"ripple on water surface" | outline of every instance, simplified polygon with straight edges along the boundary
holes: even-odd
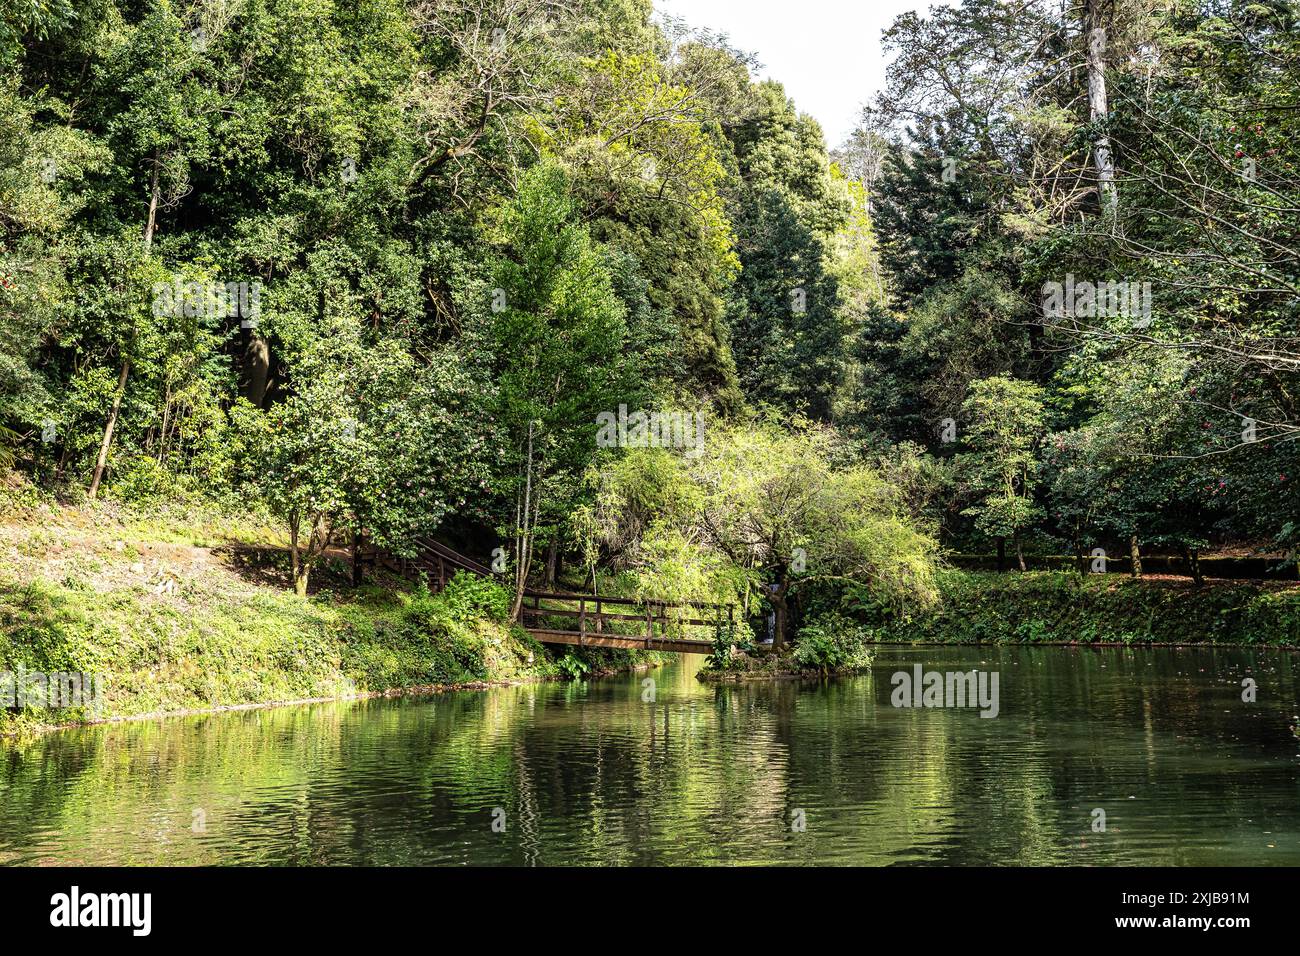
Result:
[[[985,648],[882,648],[871,674],[831,681],[709,686],[694,680],[699,658],[689,657],[656,672],[589,682],[512,687],[419,699],[375,700],[123,724],[52,734],[20,746],[0,744],[0,862],[27,864],[998,864],[1300,864],[1300,746],[1290,730],[1297,707],[1296,655],[1264,650]],[[935,671],[982,669],[999,674],[999,714],[987,720],[976,709],[894,708],[890,675],[916,664]],[[1257,703],[1241,702],[1242,677],[1260,681]],[[1105,813],[1105,832],[1092,830],[1097,810]],[[654,678],[654,701],[645,700],[646,676]]]

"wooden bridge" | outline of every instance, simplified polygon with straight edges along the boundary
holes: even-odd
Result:
[[[525,590],[520,622],[533,637],[544,643],[710,654],[715,636],[720,633],[734,634],[734,605],[702,604],[530,590]],[[388,563],[404,574],[426,574],[431,589],[441,590],[458,569],[494,579],[499,573],[431,539],[418,539],[419,555],[411,559],[389,559]]]

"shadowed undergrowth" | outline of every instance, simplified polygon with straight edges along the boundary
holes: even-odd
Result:
[[[1277,645],[1300,646],[1300,587],[1246,582],[1217,582],[1198,587],[1189,582],[1116,579],[1110,576],[1083,576],[1070,572],[989,573],[948,571],[939,576],[941,603],[933,610],[875,628],[874,639],[886,642],[968,643],[1145,643]]]

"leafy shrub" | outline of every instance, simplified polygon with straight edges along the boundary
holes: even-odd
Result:
[[[571,653],[567,653],[557,660],[556,664],[560,672],[571,680],[581,679],[589,670],[587,662]]]
[[[485,616],[499,623],[503,623],[509,619],[511,603],[511,594],[495,580],[458,570],[439,595],[441,602],[453,619],[463,622],[468,622]]]
[[[741,621],[730,629],[720,626],[716,628],[712,642],[712,651],[706,664],[710,669],[724,671],[743,668],[745,662],[757,652],[752,630],[747,622]]]
[[[866,643],[869,633],[864,627],[841,615],[827,614],[802,627],[799,631],[792,655],[793,660],[801,670],[818,670],[825,672],[864,668],[870,665],[875,653]]]
[[[192,497],[193,489],[184,476],[176,475],[151,456],[137,454],[114,464],[111,476],[111,489],[114,497],[127,502],[149,503],[165,499],[172,500]]]
[[[439,594],[433,596],[422,579],[400,617],[406,638],[440,664],[427,679],[439,683],[487,679],[490,673],[488,641],[498,635],[498,626],[508,623],[511,595],[496,581],[458,571]]]

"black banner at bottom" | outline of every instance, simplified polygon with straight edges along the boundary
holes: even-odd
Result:
[[[1227,945],[1257,930],[1284,932],[1296,908],[1294,871],[1282,869],[920,869],[312,869],[13,869],[0,870],[0,909],[9,932],[77,936],[77,941],[242,943],[254,936],[259,942],[338,943],[341,929],[424,932],[433,920],[446,930],[475,928],[493,939],[531,937],[558,918],[578,924],[625,915],[695,910],[692,932],[707,931],[711,919],[732,940],[762,937],[786,919],[792,928],[808,922],[921,921],[927,941],[968,939],[973,925],[1015,933],[1018,925],[1057,928],[1065,939],[1136,936],[1185,939],[1194,935]]]

